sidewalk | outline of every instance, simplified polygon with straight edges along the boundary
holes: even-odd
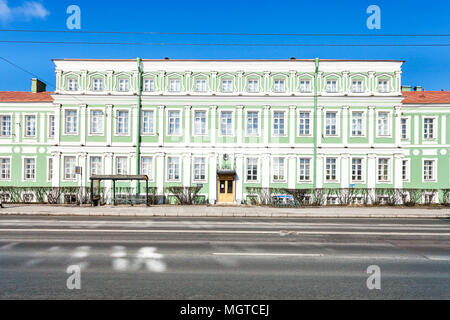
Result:
[[[76,207],[33,205],[10,205],[0,210],[0,216],[15,215],[44,216],[112,216],[135,217],[266,217],[324,218],[450,218],[450,208],[406,208],[384,207],[331,207],[309,208],[281,208],[234,206],[173,206],[133,207],[124,206],[114,207]]]

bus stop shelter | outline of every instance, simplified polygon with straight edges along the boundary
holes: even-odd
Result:
[[[146,203],[147,207],[149,204],[148,185],[149,179],[147,175],[95,175],[90,178],[91,182],[91,193],[90,198],[92,206],[98,205],[101,198],[100,193],[100,186],[102,181],[112,181],[113,186],[112,187],[112,201],[113,205],[116,205],[116,181],[145,181],[146,185]]]

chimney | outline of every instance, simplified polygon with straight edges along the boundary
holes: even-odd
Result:
[[[46,84],[39,80],[40,79],[34,78],[33,77],[32,82],[31,90],[33,93],[44,92],[46,91]]]
[[[421,92],[422,90],[422,86],[416,86],[414,89],[414,91]]]
[[[404,92],[410,92],[412,88],[413,87],[405,85],[401,87],[401,91]]]

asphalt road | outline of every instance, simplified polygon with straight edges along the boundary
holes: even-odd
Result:
[[[0,299],[224,299],[228,300],[285,299],[450,299],[450,220],[428,220],[280,219],[206,218],[117,218],[19,217],[0,217]],[[375,265],[381,269],[381,290],[368,290],[368,267]],[[78,266],[80,271],[81,290],[67,289],[67,280],[71,275],[66,272],[70,266]]]

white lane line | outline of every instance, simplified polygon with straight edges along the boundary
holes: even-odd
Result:
[[[90,252],[91,248],[90,246],[82,246],[76,248],[71,255],[72,258],[77,259],[83,259],[88,257]]]
[[[437,261],[450,261],[450,256],[430,256],[426,255],[425,257],[430,260]]]
[[[325,256],[322,254],[302,254],[274,253],[213,253],[213,255],[218,256],[248,256],[252,257],[257,256],[268,257],[272,256],[285,257],[321,257]]]
[[[171,234],[173,233],[196,234],[266,234],[279,235],[284,231],[261,231],[239,230],[143,230],[133,229],[123,230],[101,229],[97,229],[93,230],[89,229],[0,229],[0,232],[9,232],[22,233],[26,232],[47,233],[73,233],[77,232],[82,233],[152,233],[158,234],[165,233]],[[443,236],[448,237],[450,233],[422,233],[400,232],[356,232],[334,231],[308,231],[292,230],[290,234],[301,235],[381,235],[410,236],[434,236],[439,237]]]

